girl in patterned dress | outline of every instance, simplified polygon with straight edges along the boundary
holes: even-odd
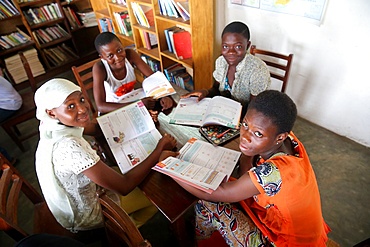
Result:
[[[223,183],[211,194],[206,193],[182,182],[176,181],[185,189],[200,199],[195,207],[196,215],[196,231],[198,238],[209,238],[214,231],[219,231],[229,246],[309,246],[322,247],[326,246],[327,234],[330,230],[323,219],[321,209],[320,197],[315,175],[304,147],[291,130],[295,121],[297,113],[295,104],[286,94],[272,90],[268,90],[259,94],[250,104],[242,123],[240,135],[240,149],[242,153],[239,172],[241,177]]]

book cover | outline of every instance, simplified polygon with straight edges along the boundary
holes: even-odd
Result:
[[[235,128],[239,125],[242,109],[242,105],[238,102],[234,100],[221,96],[216,96],[212,98],[205,98],[198,102],[198,97],[192,97],[180,99],[171,118],[169,122],[172,124],[178,124],[198,126],[219,125],[226,126],[230,128]]]
[[[169,157],[158,163],[152,169],[179,180],[208,193],[211,193],[218,188],[221,183],[228,180],[232,173],[240,157],[241,152],[222,147],[213,146],[212,144],[192,138],[180,149],[178,157]]]
[[[176,54],[178,59],[187,59],[192,57],[192,53],[191,36],[189,32],[185,30],[184,30],[180,32],[175,32],[173,35],[173,41],[176,52]]]
[[[140,163],[148,157],[151,152],[155,149],[158,142],[162,136],[156,128],[152,119],[148,111],[142,101],[138,101],[136,102],[101,116],[97,118],[98,123],[103,133],[120,169],[122,173],[125,173]]]

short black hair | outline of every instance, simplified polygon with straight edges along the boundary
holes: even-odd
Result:
[[[237,21],[236,21],[228,24],[224,29],[221,36],[222,37],[227,33],[236,33],[240,34],[245,37],[249,42],[250,38],[250,33],[249,29],[247,25],[241,22]]]
[[[100,49],[101,47],[110,43],[114,40],[118,40],[116,41],[120,42],[119,38],[114,34],[110,32],[101,32],[95,39],[94,44],[96,49],[98,53],[100,53]]]
[[[253,109],[261,113],[270,119],[276,126],[278,130],[278,134],[287,132],[289,133],[292,129],[297,116],[297,109],[295,104],[291,98],[287,95],[279,91],[273,90],[266,90],[257,95],[253,100],[249,103],[248,110]]]

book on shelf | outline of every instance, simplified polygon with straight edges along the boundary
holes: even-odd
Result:
[[[18,84],[24,81],[28,80],[28,78],[25,70],[22,64],[21,58],[20,58],[19,54],[17,54],[10,57],[3,59],[5,60],[5,64],[8,71],[12,77],[15,83]],[[30,66],[31,71],[34,77],[45,73],[45,71],[43,67],[38,58],[38,55],[36,49],[32,48],[23,52],[24,55],[28,62]]]
[[[173,42],[175,53],[178,59],[182,60],[183,59],[187,59],[192,57],[192,52],[191,35],[189,32],[185,30],[180,30],[182,31],[174,32],[173,35]]]
[[[77,29],[83,26],[79,19],[77,17],[74,11],[74,10],[69,7],[63,7],[63,10],[68,21],[70,25],[71,29]]]
[[[114,12],[113,15],[115,18],[116,22],[118,25],[120,33],[125,35],[127,36],[131,36],[132,34],[132,30],[130,21],[128,12],[126,11],[122,12]]]
[[[176,1],[177,4],[187,16],[189,16],[190,19],[189,3],[188,1]]]
[[[159,71],[161,70],[160,63],[158,60],[153,59],[150,57],[146,55],[142,54],[141,57],[144,62],[147,63],[152,70],[154,72]]]
[[[154,99],[158,99],[164,97],[169,96],[176,93],[175,89],[172,86],[163,73],[158,71],[143,80],[142,84],[142,88],[137,89],[123,95],[119,97],[118,101],[122,103],[132,102],[147,97],[153,97]]]
[[[170,82],[175,84],[180,87],[189,91],[193,91],[194,89],[194,85],[191,74],[188,73],[188,68],[178,63],[176,63],[164,69],[164,73]]]
[[[190,15],[188,9],[188,0],[171,0],[172,4],[173,4],[180,15],[183,19],[184,21],[188,21],[190,19]],[[182,5],[187,6],[187,10],[184,9],[181,4],[184,4]]]
[[[99,18],[99,23],[102,30],[102,32],[110,32],[114,33],[114,29],[113,27],[112,20],[108,18],[101,18],[100,20]]]
[[[180,99],[178,103],[170,120],[170,124],[178,124],[198,126],[215,125],[219,125],[226,126],[232,128],[238,128],[242,110],[242,105],[238,102],[234,100],[221,96],[216,96],[212,98],[205,98],[198,102],[198,97],[192,97]]]
[[[143,43],[144,48],[148,49],[149,50],[153,48],[158,46],[158,41],[156,35],[152,33],[142,30],[140,33],[141,38]]]
[[[11,0],[0,0],[0,9],[1,9],[3,13],[5,13],[7,17],[12,17],[10,16],[18,15],[19,13],[18,9],[15,7]]]
[[[77,12],[77,14],[81,19],[82,22],[85,27],[90,27],[99,25],[98,24],[97,19],[95,13],[91,8],[88,8]]]
[[[222,147],[213,146],[213,145],[207,142],[191,138],[179,151],[180,154],[176,157],[169,157],[155,165],[152,169],[174,178],[194,187],[211,194],[215,190],[216,190],[223,181],[227,181],[231,175],[240,157],[241,152]]]
[[[154,15],[153,11],[150,7],[146,6],[142,6],[139,4],[135,2],[132,2],[131,5],[133,12],[138,24],[145,27],[149,28],[152,26],[154,26]]]
[[[97,118],[98,123],[103,133],[120,169],[122,173],[125,173],[140,163],[148,157],[151,152],[155,149],[158,142],[162,136],[156,128],[154,123],[148,111],[142,101],[138,101],[121,108],[98,117]]]

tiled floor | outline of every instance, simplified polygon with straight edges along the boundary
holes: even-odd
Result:
[[[368,171],[370,154],[370,148],[367,148],[306,121],[299,117],[294,128],[294,132],[306,147],[316,174],[321,194],[322,205],[324,218],[333,231],[328,236],[344,247],[352,246],[370,237],[370,211],[369,207],[370,201],[370,172]],[[24,142],[27,152],[21,152],[4,131],[0,128],[0,146],[6,148],[12,155],[18,159],[16,166],[23,175],[32,182],[34,186],[38,187],[34,169],[34,155],[39,137],[36,136]],[[5,234],[0,231],[0,246],[11,246],[15,243]],[[30,128],[37,128],[37,120],[23,126],[23,130]],[[154,227],[152,234],[154,234],[158,227]],[[69,74],[63,77],[71,78]]]

